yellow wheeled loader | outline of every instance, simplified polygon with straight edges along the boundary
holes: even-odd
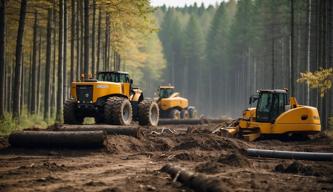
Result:
[[[257,102],[256,103],[256,107],[246,109],[243,113],[243,117],[239,119],[237,126],[225,128],[224,131],[227,131],[227,134],[233,136],[238,136],[248,141],[252,141],[257,139],[262,135],[272,135],[295,134],[311,134],[320,132],[321,128],[320,117],[317,108],[298,104],[295,97],[291,97],[288,99],[288,89],[283,89],[265,90],[257,90],[258,94],[250,97],[250,104]]]
[[[188,99],[181,97],[180,96],[179,92],[175,92],[175,88],[176,87],[168,85],[170,86],[160,86],[158,90],[159,94],[159,99],[158,97],[157,102],[159,106],[160,112],[160,117],[162,118],[179,119],[187,119],[196,118],[197,116],[197,111],[194,106],[189,106],[189,104]]]
[[[80,82],[72,82],[71,87],[71,98],[64,103],[64,124],[82,124],[85,117],[94,117],[96,123],[101,124],[101,123],[121,125],[130,125],[133,119],[138,121],[140,125],[157,126],[159,119],[159,108],[157,103],[153,100],[145,99],[141,90],[133,87],[133,81],[127,72],[111,71],[107,71],[103,72],[98,72],[95,79],[85,79]]]

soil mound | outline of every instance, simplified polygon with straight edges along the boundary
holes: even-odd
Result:
[[[230,142],[224,138],[213,134],[192,134],[194,135],[189,135],[186,137],[182,137],[179,144],[178,144],[172,149],[175,150],[187,150],[195,148],[198,148],[204,150],[219,150],[232,149],[236,147]]]
[[[118,136],[108,136],[107,139],[107,145],[106,143],[107,149],[108,151],[113,153],[132,152],[138,152],[142,151],[146,148],[143,142],[140,140],[136,138],[128,136],[116,135]]]
[[[288,173],[298,174],[302,175],[311,176],[319,176],[319,174],[313,170],[314,169],[310,166],[307,166],[298,161],[295,161],[289,165],[285,167],[284,165],[280,164],[277,165],[274,170],[275,172]]]
[[[198,165],[198,166],[195,167],[195,171],[203,173],[208,173],[213,174],[221,172],[224,170],[224,166],[221,164],[215,161],[210,161],[203,163]]]
[[[250,164],[246,157],[237,152],[236,152],[226,156],[220,156],[218,160],[217,161],[224,164],[236,167],[245,167],[250,165]]]
[[[151,135],[140,139],[128,136],[116,135],[118,136],[108,136],[106,145],[109,152],[117,153],[128,152],[140,152],[173,151],[193,151],[197,150],[210,151],[238,151],[243,147],[242,141],[237,141],[215,135],[216,134],[178,134],[176,137],[175,135],[153,136]],[[185,158],[184,156],[189,154],[184,153],[179,157],[180,159]]]
[[[195,168],[197,172],[212,173],[217,173],[222,172],[225,168],[230,167],[246,167],[250,166],[250,164],[246,158],[246,157],[237,152],[234,152],[234,153],[226,155],[222,155],[217,159],[213,161],[209,161],[205,163],[201,164],[200,164]]]

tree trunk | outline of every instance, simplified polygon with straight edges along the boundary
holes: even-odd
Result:
[[[67,25],[68,21],[67,14],[67,0],[64,0],[64,13],[63,18],[64,16],[63,22],[64,20],[63,34],[64,32],[63,39],[64,44],[63,47],[63,101],[67,99],[68,95],[67,96],[68,92],[67,87],[68,87],[67,78]]]
[[[64,25],[64,7],[63,0],[59,0],[59,26],[58,53],[58,78],[57,83],[58,81],[57,100],[57,101],[56,122],[61,123],[63,118],[62,114],[63,106],[63,71],[64,71],[63,61],[64,41],[63,43],[64,33],[64,29],[63,31]]]
[[[8,85],[7,102],[7,111],[9,112],[13,112],[11,111],[12,107],[12,95],[13,79],[13,74],[12,76],[13,70],[13,66],[15,62],[15,61],[14,59],[11,63],[10,61],[9,67],[8,80]]]
[[[96,0],[93,0],[93,16],[92,21],[93,19],[92,28],[92,41],[91,39],[92,45],[92,57],[91,61],[92,63],[92,67],[91,72],[93,77],[95,77],[95,60],[96,56],[95,45],[95,39],[96,33],[95,35],[96,25],[95,19],[96,15]]]
[[[308,0],[308,8],[307,12],[308,16],[308,30],[307,47],[307,65],[306,67],[307,71],[310,71],[311,62],[310,57],[311,49],[311,4],[312,0]],[[310,89],[309,85],[306,85],[306,105],[310,105]]]
[[[51,40],[52,32],[51,26],[52,20],[51,22],[53,12],[51,8],[49,8],[48,11],[47,31],[46,40],[47,38],[46,53],[46,57],[45,76],[45,80],[44,99],[44,120],[46,120],[47,121],[50,117],[50,82],[51,64],[51,44],[52,44]]]
[[[77,57],[76,76],[76,80],[78,81],[80,80],[81,68],[81,64],[82,60],[81,57],[81,52],[80,37],[81,39],[80,32],[80,18],[79,16],[81,11],[80,7],[81,1],[77,1],[76,4],[76,36],[76,46],[77,52],[76,57]]]
[[[27,100],[28,110],[28,114],[32,114],[32,91],[29,90],[32,90],[32,64],[33,66],[32,52],[30,52],[29,59],[29,66],[27,70],[27,73],[25,74],[28,74],[27,81],[23,81],[28,83],[26,87],[27,87],[26,93],[27,91]]]
[[[40,30],[39,37],[39,52],[38,50],[39,54],[38,65],[38,69],[37,86],[37,114],[40,114],[41,108],[40,110],[41,104],[40,106],[41,100],[40,102],[41,98],[41,78],[42,68],[41,70],[42,66],[42,37],[41,28],[38,29]],[[48,77],[47,75],[46,78]],[[44,78],[45,80],[45,77]]]
[[[4,112],[5,112],[4,107],[5,101],[4,88],[4,84],[5,72],[4,74],[5,68],[5,41],[6,31],[5,27],[6,17],[6,9],[7,3],[6,5],[6,0],[0,0],[0,92],[1,90],[0,97],[0,118],[1,120],[4,116]]]
[[[290,93],[291,96],[295,96],[296,92],[295,81],[294,76],[295,74],[294,69],[295,71],[294,62],[294,0],[291,0],[290,3],[291,16],[290,25],[290,30],[291,46],[291,50],[290,55],[291,59],[290,68],[291,66],[290,73],[291,88]]]
[[[75,40],[76,36],[75,32],[76,22],[75,18],[76,13],[75,10],[76,2],[77,1],[73,0],[71,2],[72,13],[71,14],[71,59],[70,76],[70,83],[74,81],[75,71],[74,67],[75,57]]]
[[[24,105],[24,89],[26,80],[25,82],[24,79],[25,75],[24,59],[24,51],[22,51],[22,55],[21,64],[20,69],[21,67],[21,74],[20,74],[22,85],[21,83],[21,87],[19,91],[21,95],[20,96],[19,101],[20,103],[19,110],[20,108],[19,112],[20,116],[22,113],[22,109]],[[15,101],[14,99],[13,103]],[[19,117],[18,120],[20,120]],[[14,86],[15,88],[15,83]],[[14,103],[13,106],[14,108]]]
[[[97,73],[100,69],[100,64],[101,48],[101,21],[102,19],[101,14],[101,10],[99,7],[99,11],[98,26],[98,35],[97,50]]]
[[[87,79],[88,79],[89,69],[89,0],[84,0],[84,54],[84,78]]]
[[[30,109],[31,114],[35,114],[36,113],[37,89],[36,85],[37,83],[37,39],[38,17],[38,13],[39,12],[35,11],[35,16],[33,32],[33,41],[32,60],[32,74],[31,85],[32,87],[31,92]]]
[[[106,18],[105,35],[105,42],[104,59],[104,70],[109,70],[108,66],[110,65],[109,60],[110,62],[109,47],[109,16],[107,13]]]
[[[52,11],[53,15],[52,15],[53,33],[53,64],[52,69],[53,67],[52,74],[53,72],[52,81],[52,85],[51,106],[51,115],[53,118],[55,117],[56,105],[57,104],[56,99],[57,87],[56,76],[57,72],[56,63],[56,53],[57,47],[56,30],[56,20],[55,7],[56,5],[54,0],[53,1],[53,6]]]
[[[13,95],[13,116],[14,118],[19,120],[20,116],[20,101],[21,97],[20,90],[21,86],[21,82],[22,66],[21,68],[22,62],[21,64],[22,56],[22,44],[24,32],[25,20],[27,4],[27,0],[21,0],[20,13],[19,23],[17,36],[16,45],[16,60],[15,73],[15,77]]]
[[[83,15],[84,11],[83,8],[84,10],[84,8],[82,0],[78,2],[80,2],[80,8],[79,6],[80,14],[80,25],[81,23],[80,30],[80,75],[79,79],[81,79],[81,75],[84,74],[84,57],[85,59],[84,54],[85,54],[84,49],[84,13]]]

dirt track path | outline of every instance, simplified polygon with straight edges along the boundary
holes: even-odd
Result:
[[[221,181],[227,189],[239,191],[333,191],[333,162],[320,162],[249,158],[243,154],[242,148],[255,147],[269,149],[333,152],[332,141],[325,138],[321,138],[309,141],[291,142],[286,142],[274,140],[267,140],[249,143],[235,139],[229,139],[204,132],[186,134],[186,133],[154,135],[147,135],[141,139],[125,136],[113,136],[109,137],[108,149],[104,149],[92,151],[51,150],[42,150],[4,149],[0,150],[0,191],[127,191],[192,191],[177,182],[173,182],[168,175],[159,171],[162,166],[168,163],[176,164],[188,170],[198,172]],[[283,171],[275,171],[278,166],[285,167]]]

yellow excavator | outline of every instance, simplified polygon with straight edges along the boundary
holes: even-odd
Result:
[[[72,82],[71,87],[71,98],[64,103],[64,124],[82,124],[85,117],[91,117],[95,118],[95,122],[99,124],[104,123],[108,124],[127,125],[131,124],[132,120],[137,120],[140,125],[157,126],[159,119],[159,109],[157,103],[151,99],[145,99],[141,90],[133,87],[133,81],[127,72],[113,71],[107,71],[103,72],[98,72],[95,79],[86,78],[79,82]]]
[[[181,97],[179,92],[175,92],[175,87],[170,85],[166,86],[160,86],[158,90],[159,94],[157,101],[160,111],[160,117],[162,118],[179,119],[187,119],[196,118],[197,116],[197,111],[194,106],[189,106],[189,104],[188,99]]]
[[[321,131],[320,117],[317,108],[298,104],[295,97],[291,97],[288,99],[288,89],[279,89],[269,90],[265,89],[256,91],[258,94],[250,97],[249,105],[256,102],[256,107],[246,109],[243,113],[243,117],[239,119],[237,126],[224,128],[229,136],[238,136],[248,141],[252,141],[257,139],[262,135],[272,135],[295,134],[313,134]]]

